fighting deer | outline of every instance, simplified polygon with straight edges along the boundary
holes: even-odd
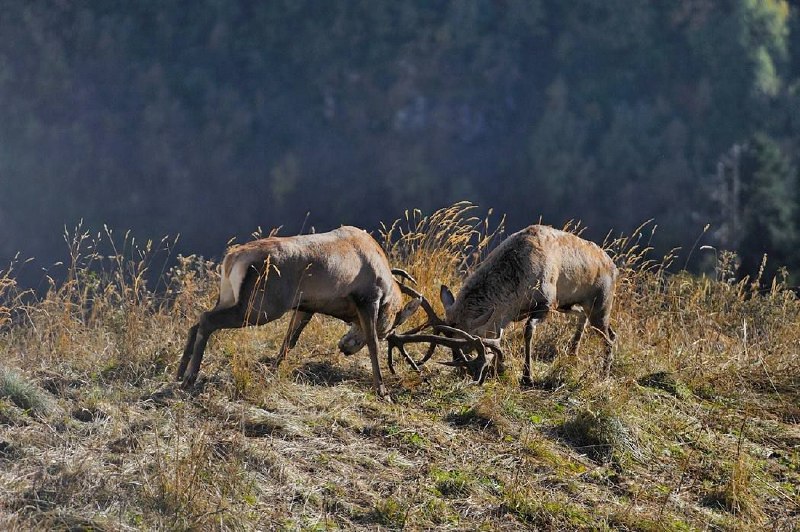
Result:
[[[510,322],[524,321],[525,355],[522,384],[531,385],[531,344],[536,325],[545,319],[550,311],[578,312],[581,316],[569,347],[570,356],[576,356],[587,322],[605,341],[604,375],[609,376],[613,358],[613,347],[616,335],[609,322],[613,300],[617,269],[610,257],[596,244],[564,231],[541,225],[532,225],[510,236],[491,252],[475,271],[466,279],[456,298],[447,286],[441,286],[440,297],[446,313],[444,321],[437,316],[429,302],[423,299],[421,304],[428,315],[427,325],[433,326],[436,335],[420,334],[420,327],[403,335],[392,335],[389,339],[390,356],[392,348],[398,348],[405,357],[404,343],[425,342],[432,344],[427,354],[417,365],[423,364],[431,356],[436,345],[453,348],[453,361],[446,364],[466,367],[476,381],[482,382],[490,366],[503,362],[499,343],[503,330]],[[477,355],[471,360],[464,357],[462,353],[477,349]],[[403,291],[417,293],[407,286]]]
[[[264,324],[276,320],[289,310],[295,310],[289,328],[274,364],[278,366],[316,312],[354,324],[338,345],[344,354],[353,354],[368,345],[373,374],[373,383],[377,395],[386,396],[378,361],[378,343],[415,312],[421,300],[415,299],[404,305],[401,290],[393,274],[414,280],[402,270],[391,270],[386,255],[376,241],[363,230],[346,226],[326,233],[260,239],[230,248],[223,259],[218,300],[214,308],[201,314],[198,323],[191,327],[176,376],[184,388],[192,386],[196,380],[209,336],[216,330]]]

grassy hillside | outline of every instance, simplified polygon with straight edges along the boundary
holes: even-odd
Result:
[[[216,298],[216,265],[194,257],[181,257],[152,290],[145,281],[156,246],[117,242],[112,258],[100,251],[114,239],[77,234],[70,241],[67,280],[53,283],[45,296],[18,293],[12,270],[0,275],[0,524],[3,529],[415,529],[491,530],[550,529],[690,530],[695,529],[792,529],[800,518],[800,301],[779,286],[759,292],[755,284],[731,281],[732,256],[719,254],[716,279],[667,274],[665,260],[646,261],[646,232],[605,243],[622,268],[612,320],[619,336],[612,379],[599,379],[601,341],[589,334],[576,361],[564,355],[575,317],[556,315],[538,328],[535,338],[535,388],[520,389],[522,326],[511,327],[506,338],[508,373],[477,388],[450,368],[430,363],[419,377],[401,363],[396,378],[383,371],[394,402],[382,401],[373,394],[367,352],[344,358],[335,348],[347,325],[316,316],[277,374],[268,369],[287,327],[287,318],[263,327],[216,333],[210,342],[197,388],[188,394],[173,384],[172,377],[187,328]],[[470,206],[459,204],[423,219],[416,211],[381,234],[394,264],[409,269],[432,302],[442,281],[458,287],[459,271],[473,267],[499,237],[497,225],[470,218]]]

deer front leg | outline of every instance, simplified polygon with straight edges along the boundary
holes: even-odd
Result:
[[[521,386],[531,387],[533,384],[531,376],[532,340],[535,329],[540,320],[531,316],[526,322],[524,332],[524,343],[525,341],[524,351],[525,359],[524,357],[523,376],[521,380]]]
[[[606,345],[605,349],[603,365],[603,373],[605,378],[610,377],[612,364],[614,359],[614,349],[616,338],[616,334],[609,322],[610,303],[600,306],[589,315],[588,320],[593,329],[602,337]]]
[[[616,340],[616,332],[608,325],[606,333],[602,334],[606,344],[603,372],[605,378],[609,378],[611,375],[611,368],[613,363],[614,357],[613,351]]]
[[[373,373],[373,384],[376,394],[380,397],[388,398],[388,392],[382,380],[379,363],[379,342],[376,329],[379,310],[379,298],[375,298],[357,305],[357,311],[362,330],[364,334],[369,352]]]

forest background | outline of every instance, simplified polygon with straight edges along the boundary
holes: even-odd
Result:
[[[767,252],[770,274],[785,265],[794,283],[800,279],[798,166],[800,154],[800,6],[779,0],[602,0],[319,1],[285,0],[258,2],[212,0],[112,2],[3,0],[0,12],[0,263],[4,267],[16,254],[37,259],[24,267],[22,278],[34,283],[67,253],[62,236],[82,221],[84,231],[131,230],[139,241],[181,234],[174,251],[219,257],[231,236],[245,241],[254,229],[282,226],[281,235],[353,224],[372,229],[414,207],[427,213],[462,199],[506,215],[510,231],[540,220],[558,226],[568,219],[582,219],[591,238],[601,240],[610,231],[628,233],[650,218],[659,226],[653,242],[659,248],[697,249],[690,267],[703,269],[698,243],[739,253],[742,275],[755,273]]]

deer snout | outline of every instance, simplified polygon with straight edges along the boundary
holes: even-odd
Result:
[[[366,345],[366,341],[360,329],[353,324],[350,329],[340,340],[338,344],[338,347],[341,353],[347,356],[352,355],[358,352]]]

